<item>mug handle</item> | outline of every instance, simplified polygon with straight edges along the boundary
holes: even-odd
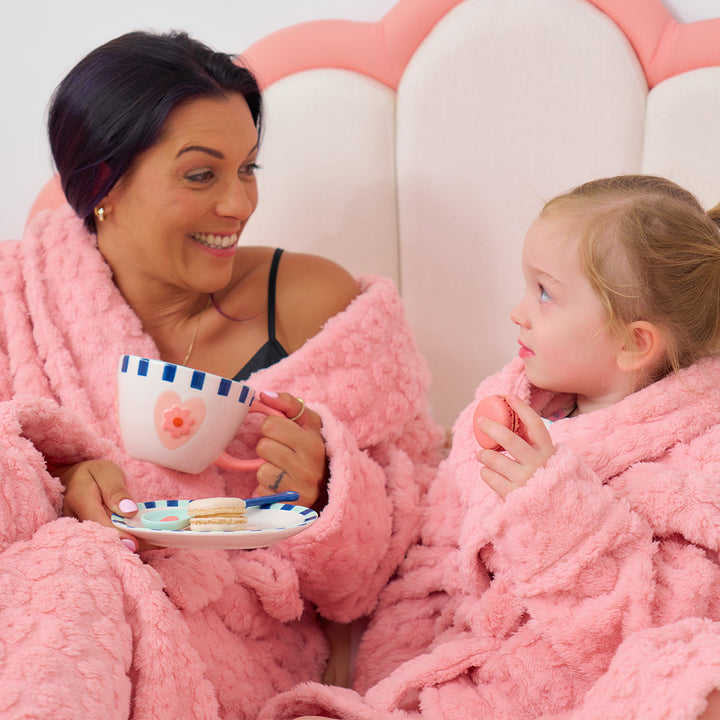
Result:
[[[249,471],[256,470],[266,461],[261,458],[240,459],[223,452],[213,463],[221,468],[244,471]],[[267,415],[273,415],[285,417],[283,413],[266,405],[258,400],[254,400],[248,412],[250,413],[255,412],[261,413]]]

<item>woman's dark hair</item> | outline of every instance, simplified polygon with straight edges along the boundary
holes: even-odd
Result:
[[[156,142],[169,114],[178,104],[202,97],[221,98],[236,92],[246,100],[259,133],[262,122],[262,96],[254,75],[229,55],[217,52],[183,33],[156,34],[145,32],[132,32],[114,39],[92,51],[73,68],[57,87],[51,101],[48,126],[51,149],[66,198],[90,231],[95,232],[94,209],[129,168],[136,157]]]

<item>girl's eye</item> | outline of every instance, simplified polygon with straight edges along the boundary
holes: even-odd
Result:
[[[243,176],[252,177],[255,173],[261,166],[256,163],[250,163],[240,167],[238,171],[238,175]]]
[[[539,301],[543,303],[551,302],[552,298],[542,284],[538,285],[540,292]]]
[[[186,175],[186,179],[194,183],[209,183],[214,177],[214,173],[210,170],[205,170],[197,172]]]

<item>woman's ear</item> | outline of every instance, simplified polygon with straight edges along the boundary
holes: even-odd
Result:
[[[658,327],[648,321],[636,321],[628,324],[626,337],[618,354],[617,364],[620,369],[626,372],[637,372],[641,371],[650,372],[664,357],[666,350],[665,341]]]

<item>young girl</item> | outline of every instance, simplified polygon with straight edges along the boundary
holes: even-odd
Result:
[[[717,211],[706,214],[692,195],[665,179],[646,176],[622,176],[587,183],[549,202],[527,234],[521,263],[528,288],[510,316],[518,327],[519,357],[479,386],[474,400],[455,423],[453,447],[428,494],[421,543],[411,549],[397,577],[387,588],[358,652],[354,693],[307,684],[274,700],[261,717],[283,718],[314,714],[347,718],[483,718],[592,717],[594,706],[637,707],[652,697],[653,687],[643,684],[645,663],[634,649],[649,646],[643,634],[695,619],[707,623],[720,620],[720,345],[720,234]],[[685,709],[662,717],[696,717],[713,687],[720,686],[720,664],[690,690],[675,670],[673,647],[685,646],[684,663],[706,663],[706,646],[680,633],[658,661],[665,699],[673,690]],[[524,438],[487,419],[480,425],[505,451],[481,450],[473,437],[472,418],[477,400],[494,393],[507,394],[525,426]],[[614,657],[624,672],[611,668],[622,683],[606,680]]]

